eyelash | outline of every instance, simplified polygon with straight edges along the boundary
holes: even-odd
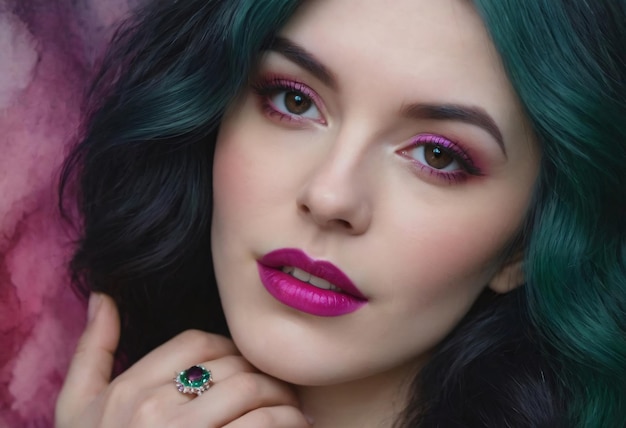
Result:
[[[414,138],[409,146],[398,151],[400,155],[410,160],[419,171],[428,174],[434,178],[444,180],[450,183],[458,183],[466,181],[471,176],[482,176],[483,174],[469,155],[460,145],[442,136],[433,134],[420,134]],[[453,162],[459,163],[460,169],[448,172],[432,167],[417,159],[411,153],[421,147],[425,148],[428,146],[432,146],[451,157]]]
[[[410,160],[419,171],[437,179],[446,181],[451,184],[464,182],[471,176],[482,176],[483,174],[466,151],[458,144],[442,136],[434,134],[420,134],[414,138],[409,146],[398,151],[400,155]],[[253,90],[259,98],[263,109],[268,116],[297,125],[301,125],[313,121],[325,125],[326,122],[321,112],[321,101],[316,93],[304,83],[274,76],[261,80],[252,85]],[[290,114],[280,111],[272,100],[277,94],[290,91],[300,93],[309,100],[319,113],[319,120],[296,114]],[[430,166],[416,159],[410,152],[425,146],[433,146],[451,157],[453,161],[459,164],[460,169],[448,172]]]
[[[318,95],[304,83],[287,79],[274,77],[263,79],[252,85],[252,89],[260,99],[263,110],[270,116],[282,121],[288,121],[297,124],[302,124],[312,121],[325,125],[326,121],[323,116],[321,110],[321,101]],[[296,92],[301,94],[306,98],[311,101],[312,105],[319,113],[320,119],[311,118],[296,114],[290,114],[280,111],[271,98],[282,92]]]

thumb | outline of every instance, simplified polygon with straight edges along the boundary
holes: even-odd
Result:
[[[118,344],[120,332],[120,324],[118,312],[115,303],[110,297],[100,293],[92,293],[89,300],[87,327],[79,341],[56,406],[56,418],[59,426],[65,425],[60,421],[68,421],[78,416],[109,384],[114,361],[114,354]]]

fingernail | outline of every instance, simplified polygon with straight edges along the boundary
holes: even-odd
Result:
[[[91,293],[88,304],[88,309],[87,314],[88,322],[92,322],[99,307],[101,303],[102,299],[100,293]]]

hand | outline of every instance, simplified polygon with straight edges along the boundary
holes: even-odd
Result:
[[[220,336],[198,331],[184,332],[153,351],[111,382],[110,378],[115,352],[119,338],[119,317],[113,300],[105,295],[95,294],[90,298],[88,325],[80,340],[56,406],[56,428],[187,427],[215,428],[219,427],[238,428],[250,427],[295,428],[310,426],[298,407],[297,399],[287,384],[257,371],[237,351],[232,341]],[[201,365],[212,371],[214,384],[200,396],[179,393],[173,380],[177,373],[195,364]]]

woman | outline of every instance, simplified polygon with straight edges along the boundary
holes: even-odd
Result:
[[[130,367],[110,383],[108,377],[119,330],[114,306],[108,296],[91,297],[89,322],[57,407],[57,426],[314,426],[319,427],[430,426],[619,426],[626,418],[623,402],[626,376],[624,244],[625,76],[622,47],[626,39],[624,2],[535,2],[442,0],[365,1],[267,2],[205,1],[157,2],[120,33],[95,87],[84,140],[69,160],[64,183],[76,172],[85,232],[73,264],[78,279],[93,290],[112,295],[122,315],[120,351]],[[189,327],[232,336],[233,342],[210,333],[188,332],[168,340]]]

